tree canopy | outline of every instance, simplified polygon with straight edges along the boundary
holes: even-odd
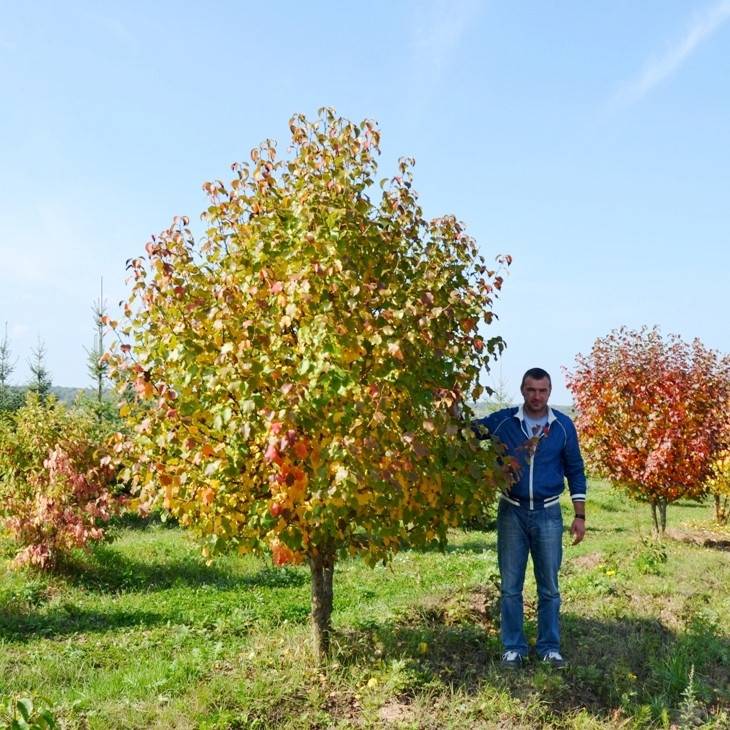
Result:
[[[492,306],[508,256],[490,268],[479,255],[476,243],[453,215],[426,222],[413,188],[412,160],[402,159],[395,177],[376,182],[380,132],[371,120],[354,125],[326,108],[314,122],[299,115],[292,117],[290,157],[280,160],[270,139],[251,151],[251,163],[233,164],[233,181],[205,183],[210,203],[204,214],[206,236],[197,243],[184,217],[146,245],[146,255],[130,260],[131,292],[122,325],[112,322],[123,343],[111,351],[111,374],[126,397],[121,408],[133,438],[118,437],[117,450],[127,456],[127,474],[145,507],[158,503],[202,536],[207,556],[228,545],[243,551],[271,550],[276,564],[308,560],[313,573],[315,622],[322,628],[320,649],[325,651],[331,599],[331,570],[337,556],[360,553],[371,566],[405,545],[444,545],[448,527],[483,510],[504,478],[494,445],[476,441],[468,426],[469,402],[481,396],[480,375],[504,346],[500,337],[485,338],[482,329],[493,321]],[[316,612],[324,600],[324,619]]]
[[[623,487],[633,496],[652,503],[656,527],[662,531],[666,518],[666,505],[683,497],[697,497],[704,493],[712,465],[726,442],[728,411],[730,400],[730,359],[706,347],[697,338],[688,344],[676,336],[663,337],[658,329],[645,327],[638,331],[622,328],[596,340],[588,356],[578,355],[576,368],[568,377],[568,385],[574,395],[577,414],[576,422],[584,445],[588,463],[596,472]],[[656,520],[658,507],[661,524]]]

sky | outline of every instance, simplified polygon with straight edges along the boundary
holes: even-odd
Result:
[[[17,363],[11,382],[27,383],[31,350],[42,341],[53,383],[64,386],[91,386],[84,349],[93,346],[92,307],[102,283],[110,314],[127,295],[125,261],[143,253],[145,243],[180,214],[197,221],[206,204],[204,181],[231,178],[230,165],[267,137],[287,149],[289,116],[331,106],[350,120],[375,119],[382,131],[381,177],[395,174],[398,157],[415,157],[415,184],[427,218],[454,213],[476,239],[487,261],[507,252],[514,260],[494,310],[500,319],[484,333],[503,336],[508,347],[486,380],[517,401],[522,371],[538,365],[553,374],[553,404],[571,403],[562,372],[599,337],[618,327],[660,326],[663,332],[695,338],[724,353],[730,351],[728,299],[730,259],[730,1],[657,0],[564,1],[374,0],[368,3],[220,0],[216,3],[154,2],[0,2],[0,328],[6,321],[9,343]]]

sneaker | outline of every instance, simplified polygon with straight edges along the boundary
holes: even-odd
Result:
[[[542,662],[548,664],[556,669],[564,669],[567,667],[567,663],[559,652],[555,651],[550,651],[542,657]]]
[[[501,659],[501,665],[503,668],[512,670],[521,668],[523,666],[525,659],[519,652],[513,650],[509,650],[504,652]]]

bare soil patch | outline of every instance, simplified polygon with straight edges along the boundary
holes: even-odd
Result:
[[[352,692],[333,690],[329,694],[324,704],[324,708],[333,718],[345,720],[356,723],[359,721],[362,708],[359,701]]]
[[[604,558],[603,553],[599,552],[595,552],[569,560],[569,564],[572,568],[576,568],[588,570],[595,568],[602,563]]]
[[[730,534],[705,528],[688,528],[670,528],[666,530],[667,537],[678,541],[703,547],[725,551],[730,551]]]
[[[412,719],[413,714],[411,708],[408,704],[402,702],[397,699],[393,699],[382,706],[379,711],[379,718],[386,723],[397,723],[406,722]]]

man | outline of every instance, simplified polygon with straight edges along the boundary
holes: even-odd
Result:
[[[575,515],[570,530],[575,545],[585,537],[586,479],[575,426],[568,416],[547,406],[552,384],[549,374],[541,368],[532,368],[523,375],[521,390],[524,402],[521,406],[504,409],[472,423],[479,439],[492,438],[502,443],[514,466],[514,479],[509,491],[500,495],[497,520],[498,538],[498,558],[501,581],[501,638],[503,646],[502,666],[512,669],[521,667],[528,657],[528,646],[523,629],[523,587],[528,554],[532,556],[538,596],[538,626],[536,651],[541,660],[561,669],[567,666],[560,652],[560,642],[558,573],[562,558],[562,518],[559,500],[566,476]]]

